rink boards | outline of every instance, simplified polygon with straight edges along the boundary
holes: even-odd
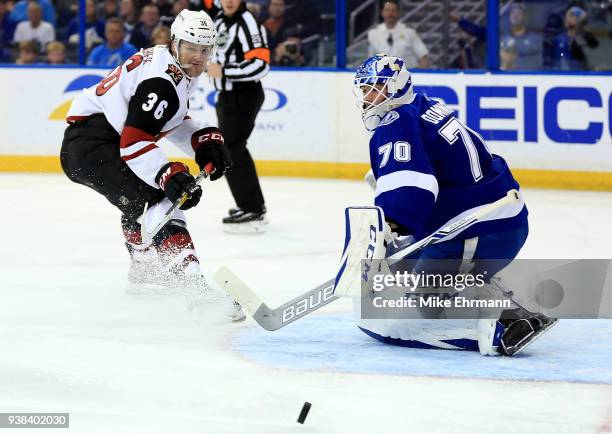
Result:
[[[571,75],[463,73],[413,73],[416,89],[444,102],[457,112],[458,117],[484,136],[493,151],[502,154],[509,162],[523,185],[538,187],[572,188],[612,190],[612,75]],[[290,71],[272,71],[265,79],[266,100],[249,143],[261,174],[283,176],[362,178],[368,163],[368,134],[364,131],[352,95],[352,73],[333,71]],[[109,71],[83,68],[0,68],[0,95],[4,103],[0,109],[0,123],[3,133],[0,143],[0,171],[60,171],[58,155],[65,123],[64,118],[72,100],[84,88],[95,84]],[[216,94],[205,79],[201,81],[191,100],[192,117],[216,122],[214,107]],[[181,152],[169,145],[168,153],[173,157],[181,157]]]

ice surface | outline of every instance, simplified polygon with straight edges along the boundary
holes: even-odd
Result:
[[[436,351],[434,356],[431,351],[412,350],[383,344],[356,330],[352,315],[337,315],[313,316],[300,321],[300,326],[286,327],[272,334],[256,327],[234,337],[234,348],[258,363],[294,369],[305,369],[374,374],[413,375],[444,377],[517,380],[524,381],[562,381],[612,385],[612,320],[564,320],[528,349],[513,358],[483,357],[477,352]],[[592,334],[601,338],[584,339]]]
[[[3,203],[0,268],[0,412],[71,412],[71,433],[162,433],[261,434],[301,432],[382,434],[455,432],[580,433],[612,432],[612,325],[603,321],[563,322],[516,359],[490,359],[467,353],[404,349],[381,346],[358,331],[347,318],[351,303],[339,300],[321,311],[276,333],[261,331],[250,321],[239,325],[222,323],[205,315],[190,316],[180,296],[127,296],[125,292],[128,256],[123,247],[118,212],[99,195],[58,175],[0,175],[0,198]],[[267,235],[235,236],[222,233],[220,221],[231,204],[225,183],[205,184],[202,204],[188,212],[190,229],[205,270],[212,273],[221,264],[229,266],[273,306],[333,276],[343,239],[343,207],[371,203],[369,187],[357,181],[263,179],[271,223]],[[544,258],[610,258],[612,237],[607,228],[612,210],[612,194],[600,193],[527,190],[531,232],[521,256]],[[314,404],[304,426],[295,422],[304,401]],[[20,429],[17,434],[40,431]]]

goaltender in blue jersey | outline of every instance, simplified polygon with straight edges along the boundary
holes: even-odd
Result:
[[[384,55],[374,55],[360,66],[354,79],[354,91],[366,130],[373,133],[369,144],[370,158],[375,187],[375,204],[381,208],[392,231],[404,236],[402,244],[420,239],[442,227],[452,223],[505,196],[508,191],[520,188],[504,159],[490,152],[481,136],[457,119],[452,111],[443,104],[424,95],[414,92],[410,73],[401,58]],[[528,236],[528,211],[522,200],[503,206],[453,238],[429,246],[417,253],[416,272],[426,271],[431,259],[456,260],[458,273],[461,264],[467,262],[473,264],[472,273],[481,272],[478,260],[496,259],[483,265],[490,277],[507,265],[520,251]],[[547,328],[548,317],[519,310],[491,324],[490,343],[496,351],[509,355],[521,349]],[[361,327],[367,334],[384,342],[411,346],[411,334],[402,337],[397,327],[386,322],[382,329]],[[513,322],[513,330],[503,342],[502,337]],[[448,348],[449,344],[440,342],[433,348]],[[490,348],[481,349],[484,355],[490,353]],[[478,349],[469,343],[465,349]]]
[[[410,234],[419,239],[462,216],[475,211],[480,206],[491,203],[505,196],[508,190],[520,188],[503,158],[490,152],[481,136],[458,120],[445,105],[413,91],[409,76],[401,100],[393,98],[392,110],[386,111],[383,104],[377,105],[367,99],[385,98],[375,86],[364,97],[364,104],[373,106],[363,114],[366,126],[370,128],[380,120],[370,141],[370,158],[373,175],[376,180],[376,193],[375,204],[383,209],[387,220],[393,223],[400,234]],[[526,239],[528,231],[527,209],[522,199],[519,203],[508,206],[458,235],[456,239],[465,239],[510,231],[513,240],[512,247],[505,244],[494,255],[486,255],[491,258],[514,257]],[[357,75],[369,76],[367,71],[377,61],[375,56],[361,68]],[[381,107],[386,114],[376,113]],[[402,60],[395,58],[394,63]]]

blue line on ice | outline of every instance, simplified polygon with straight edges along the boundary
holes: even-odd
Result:
[[[484,357],[475,352],[413,349],[384,345],[370,338],[357,329],[350,315],[316,316],[303,319],[275,332],[269,332],[257,327],[247,328],[234,336],[231,343],[232,348],[255,362],[276,367],[304,370],[318,370],[372,374],[386,374],[408,376],[422,375],[448,377],[535,381],[559,381],[589,383],[612,384],[612,320],[563,320],[554,328],[522,353],[512,358]]]

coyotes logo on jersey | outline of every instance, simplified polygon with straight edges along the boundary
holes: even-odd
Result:
[[[170,76],[176,85],[178,85],[184,76],[182,71],[181,71],[179,67],[174,64],[170,64],[169,63],[168,68],[165,72]]]

